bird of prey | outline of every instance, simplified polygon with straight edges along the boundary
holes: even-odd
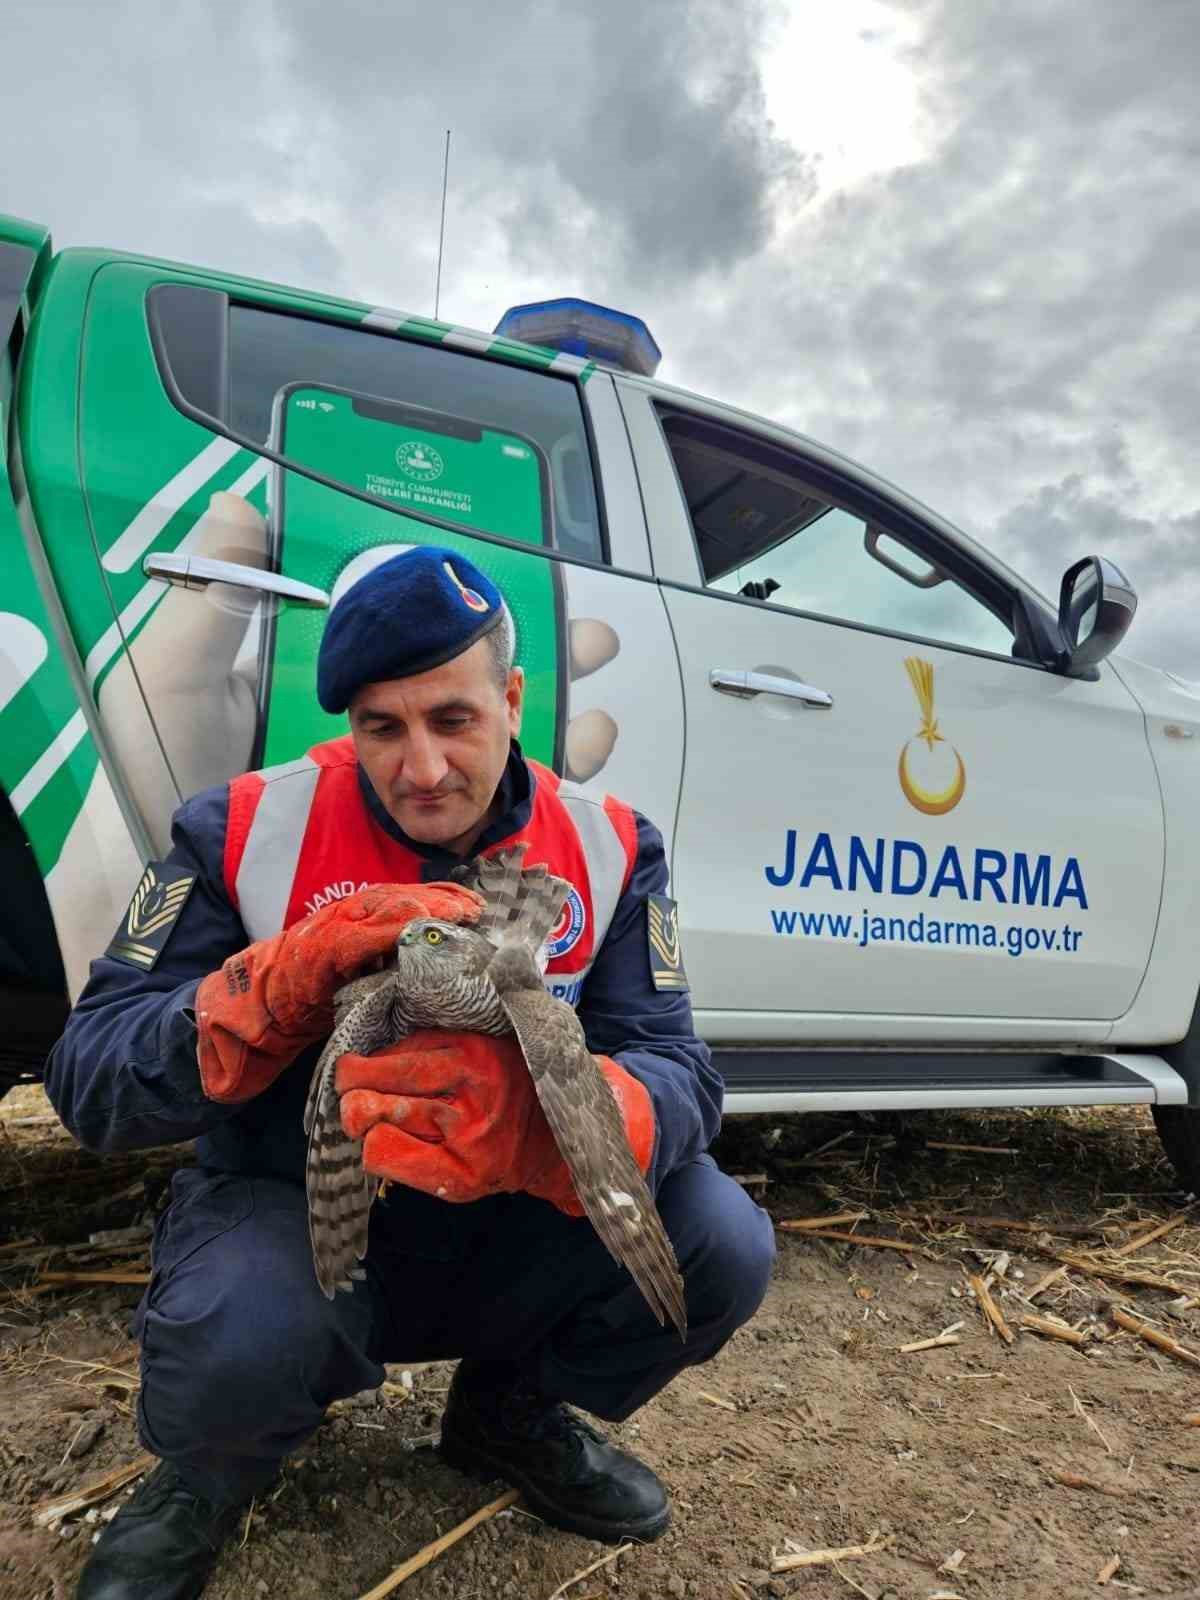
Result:
[[[546,939],[559,918],[569,885],[540,866],[522,871],[525,844],[477,861],[455,877],[481,892],[486,904],[475,927],[428,919],[413,920],[399,937],[394,959],[385,970],[344,985],[335,998],[335,1026],[313,1073],[305,1114],[309,1230],[317,1281],[327,1297],[362,1277],[370,1207],[378,1184],[363,1171],[361,1143],[342,1131],[335,1081],[336,1063],[345,1052],[369,1054],[423,1027],[516,1036],[550,1127],[586,1215],[610,1254],[627,1267],[661,1326],[668,1315],[683,1338],[687,1327],[683,1283],[672,1245],[630,1147],[617,1099],[586,1045],[582,1028],[572,1006],[548,993],[543,984]]]

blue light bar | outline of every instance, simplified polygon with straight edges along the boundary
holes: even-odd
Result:
[[[652,377],[661,360],[661,352],[643,319],[578,298],[567,297],[510,307],[503,315],[493,332],[497,335],[612,364],[638,374]]]

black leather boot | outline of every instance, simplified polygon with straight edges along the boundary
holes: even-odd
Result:
[[[529,1508],[555,1527],[610,1544],[627,1539],[650,1541],[660,1536],[670,1524],[670,1505],[663,1485],[651,1469],[631,1455],[608,1443],[601,1434],[564,1406],[547,1401],[519,1378],[497,1381],[496,1372],[483,1363],[461,1363],[454,1377],[442,1422],[441,1452],[449,1464],[477,1475],[501,1478],[520,1489]]]
[[[146,1479],[101,1534],[80,1577],[75,1600],[193,1600],[200,1595],[214,1567],[222,1545],[237,1528],[244,1505],[240,1503],[217,1505],[188,1491],[171,1464],[163,1461]]]

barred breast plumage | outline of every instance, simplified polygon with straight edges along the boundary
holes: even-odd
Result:
[[[336,1063],[345,1052],[368,1054],[422,1027],[492,1034],[516,1033],[540,1100],[589,1220],[610,1252],[627,1266],[660,1323],[669,1315],[683,1336],[687,1330],[683,1286],[674,1253],[643,1176],[631,1152],[616,1098],[588,1049],[575,1011],[543,988],[544,943],[561,912],[569,885],[539,867],[522,872],[524,844],[478,861],[457,874],[483,894],[486,907],[476,927],[423,921],[406,928],[389,969],[346,985],[335,998],[336,1024],[314,1072],[305,1113],[310,1240],[318,1284],[329,1298],[362,1277],[370,1207],[376,1186],[362,1168],[360,1143],[342,1132],[335,1082]],[[434,946],[418,935],[432,925],[444,935]]]

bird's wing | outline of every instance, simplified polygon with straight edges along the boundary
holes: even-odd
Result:
[[[687,1322],[683,1281],[672,1245],[643,1176],[630,1149],[618,1100],[588,1049],[574,1009],[545,992],[532,954],[507,946],[489,969],[528,1065],[541,1104],[587,1216],[609,1252],[628,1269],[660,1324],[669,1316],[682,1337],[686,1337]]]
[[[395,962],[394,957],[389,969],[370,974],[342,985],[333,996],[335,1026],[341,1024],[355,1007],[379,986],[395,983]]]
[[[314,1069],[304,1116],[304,1128],[308,1135],[306,1173],[310,1240],[318,1285],[330,1300],[338,1288],[351,1289],[353,1280],[364,1276],[358,1263],[366,1253],[369,1213],[375,1186],[362,1167],[361,1142],[347,1137],[342,1128],[334,1075],[340,1057],[350,1050],[364,1055],[390,1042],[395,1030],[392,1017],[393,983],[377,983],[355,1005],[338,1007],[340,1018]]]
[[[541,864],[522,871],[522,862],[529,844],[522,842],[491,857],[478,858],[472,865],[472,883],[485,898],[486,905],[475,928],[495,946],[510,942],[527,942],[535,952],[544,943],[560,917],[569,886],[565,880],[554,876]]]

